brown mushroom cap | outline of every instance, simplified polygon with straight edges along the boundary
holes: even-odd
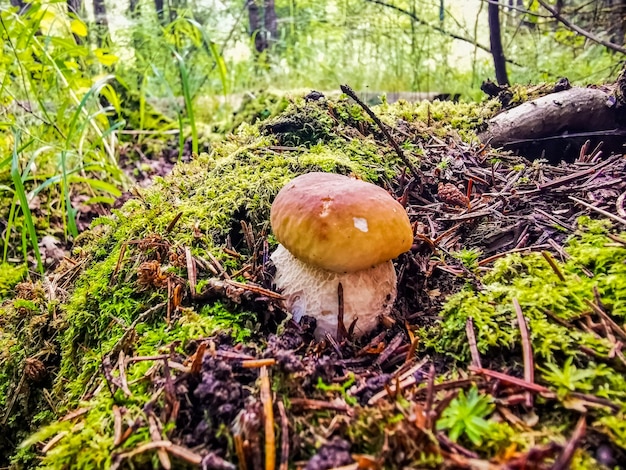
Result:
[[[313,172],[296,177],[281,189],[274,201],[271,210],[271,224],[276,237],[295,257],[304,262],[334,272],[352,272],[368,268],[396,257],[410,248],[413,240],[412,229],[405,209],[383,189],[373,184],[336,174]]]

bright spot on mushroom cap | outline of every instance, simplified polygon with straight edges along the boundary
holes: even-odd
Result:
[[[412,228],[405,210],[387,191],[373,184],[332,173],[313,172],[296,177],[282,188],[273,202],[271,210],[271,225],[276,238],[298,259],[309,264],[335,272],[352,272],[364,269],[389,260],[410,249],[413,239]]]

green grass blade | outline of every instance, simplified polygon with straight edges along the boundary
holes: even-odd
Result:
[[[179,129],[179,152],[178,159],[180,160],[182,157],[184,149],[184,124],[183,119],[182,112],[180,108],[177,103],[175,95],[172,90],[170,85],[162,74],[156,66],[152,65],[152,68],[155,75],[164,85],[168,92],[170,98],[174,104],[177,114]]]
[[[193,107],[191,96],[188,70],[186,66],[183,58],[176,50],[172,49],[172,53],[176,59],[178,64],[181,81],[182,90],[186,109],[192,134],[192,152],[196,154],[198,153],[198,135],[195,121],[195,117]]]
[[[218,70],[222,87],[223,95],[226,96],[228,92],[228,76],[226,63],[223,57],[220,53],[216,43],[212,41],[207,32],[205,27],[204,27],[194,19],[188,19],[186,20],[200,32],[205,47],[212,57]]]
[[[11,172],[11,176],[16,193],[19,200],[21,209],[24,216],[25,224],[29,234],[32,247],[36,257],[38,269],[43,275],[44,269],[38,245],[38,240],[31,212],[29,206],[19,167],[19,163],[18,144],[20,135],[19,131],[13,131],[15,144],[12,159]]]

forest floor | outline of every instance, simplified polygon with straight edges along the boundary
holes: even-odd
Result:
[[[83,233],[45,281],[20,283],[0,308],[1,387],[7,398],[0,449],[16,467],[68,468],[197,467],[213,469],[546,468],[614,468],[626,464],[626,356],[626,259],[625,160],[623,155],[607,155],[583,145],[575,161],[555,165],[494,150],[472,137],[493,111],[493,105],[401,103],[374,108],[390,132],[386,133],[355,102],[317,97],[295,100],[286,111],[253,127],[245,126],[201,156],[172,168],[170,154],[139,167],[164,177],[146,189],[133,190],[131,199]],[[375,332],[357,340],[348,335],[314,341],[312,321],[292,322],[272,284],[273,268],[268,255],[276,244],[268,224],[269,206],[278,189],[296,174],[321,170],[355,175],[383,186],[405,206],[416,235],[412,248],[395,260],[399,295],[393,310]]]

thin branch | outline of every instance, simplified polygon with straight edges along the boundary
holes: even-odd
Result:
[[[534,363],[532,350],[532,346],[529,335],[527,324],[520,305],[518,299],[513,297],[513,304],[517,319],[521,337],[521,342],[523,355],[524,371],[524,380],[529,383],[534,383]],[[532,395],[528,392],[526,392],[526,405],[531,409],[533,402]]]
[[[260,399],[263,405],[265,441],[265,470],[274,470],[276,466],[276,456],[274,424],[273,402],[272,397],[271,385],[268,371],[266,366],[262,366],[260,370]]]
[[[415,167],[411,161],[406,156],[385,125],[378,117],[356,94],[352,88],[347,85],[340,85],[340,90],[354,100],[370,117],[378,126],[387,140],[393,148],[400,159],[411,173],[418,181],[422,181],[422,175],[419,169]],[[419,192],[421,193],[421,188]]]
[[[572,196],[568,196],[568,200],[569,199],[600,214],[624,225],[626,225],[626,219],[620,217],[607,211]]]
[[[561,454],[552,467],[552,470],[564,470],[569,468],[575,451],[583,437],[585,436],[586,426],[586,421],[585,416],[581,416],[570,439],[565,446]]]
[[[506,9],[510,11],[515,11],[531,16],[541,18],[553,18],[553,15],[547,15],[532,11],[525,8],[513,5],[508,4],[506,5],[501,5],[502,9]],[[498,0],[481,0],[485,3],[498,3]]]
[[[626,55],[626,48],[619,45],[603,39],[581,28],[565,18],[555,9],[544,0],[538,0],[538,3],[552,14],[555,19],[560,22],[569,29],[607,48]]]
[[[400,7],[378,0],[364,0],[367,2],[376,4],[385,7],[390,8],[408,16],[417,23],[425,26],[450,37],[458,40],[472,44],[474,46],[491,54],[491,49],[485,45],[481,44],[474,40],[448,31],[441,27],[429,23],[419,17],[411,12]],[[506,59],[506,62],[519,67],[523,67],[523,65],[510,59]]]
[[[477,368],[482,368],[480,356],[477,346],[476,337],[475,338],[473,318],[471,316],[467,318],[466,325],[466,331],[469,344],[472,361],[472,365]]]

